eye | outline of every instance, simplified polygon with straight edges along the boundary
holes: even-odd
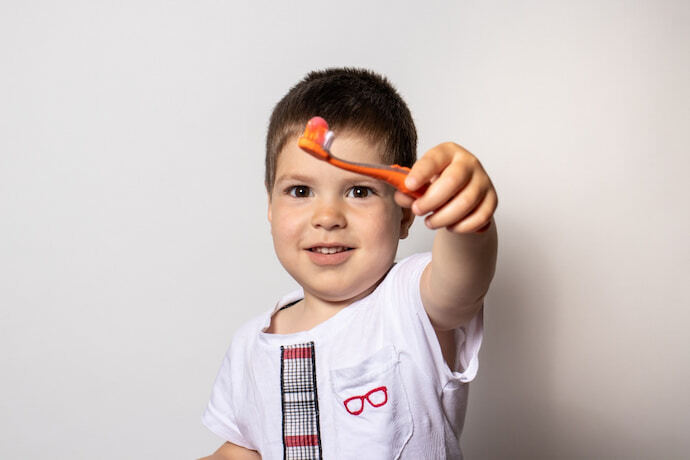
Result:
[[[362,186],[355,186],[348,190],[347,195],[348,197],[359,198],[365,198],[374,193],[370,187]]]
[[[311,196],[311,191],[310,187],[303,185],[290,186],[286,191],[290,196],[299,198],[303,198]]]

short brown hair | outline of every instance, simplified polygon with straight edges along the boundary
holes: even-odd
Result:
[[[312,116],[320,116],[327,120],[332,130],[352,130],[382,147],[383,156],[381,160],[385,163],[411,167],[416,158],[417,134],[411,114],[405,102],[386,78],[366,69],[346,68],[332,68],[310,73],[290,90],[276,105],[271,116],[266,140],[265,179],[266,189],[271,193],[275,179],[277,158],[289,139],[302,133],[307,122]]]

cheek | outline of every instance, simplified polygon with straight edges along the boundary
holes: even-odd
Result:
[[[291,213],[279,210],[273,210],[272,215],[271,232],[276,242],[280,242],[288,240],[294,240],[295,236],[299,234],[299,230],[301,226],[298,213]]]
[[[371,214],[367,219],[368,232],[377,242],[380,246],[389,247],[397,245],[397,241],[400,233],[400,221],[402,214],[399,209],[381,208],[376,210],[372,210]]]
[[[389,207],[381,212],[385,215],[385,219],[381,223],[386,226],[386,230],[390,236],[392,234],[398,235],[400,232],[400,227],[402,216],[402,212],[401,208],[396,205]]]

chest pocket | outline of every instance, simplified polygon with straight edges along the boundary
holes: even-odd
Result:
[[[393,345],[388,345],[355,366],[331,370],[330,375],[335,397],[335,418],[338,441],[339,458],[348,459],[398,459],[403,448],[413,434],[413,423],[408,400],[400,374],[398,354]]]

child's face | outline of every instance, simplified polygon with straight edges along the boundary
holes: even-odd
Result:
[[[399,239],[405,237],[413,218],[409,210],[403,211],[394,201],[394,189],[384,182],[337,168],[306,153],[299,148],[295,136],[278,155],[275,184],[269,199],[268,214],[276,253],[283,266],[304,289],[305,297],[312,296],[328,302],[351,302],[369,294],[393,263]],[[339,157],[350,161],[381,164],[379,149],[361,136],[348,132],[337,135],[331,149]]]

